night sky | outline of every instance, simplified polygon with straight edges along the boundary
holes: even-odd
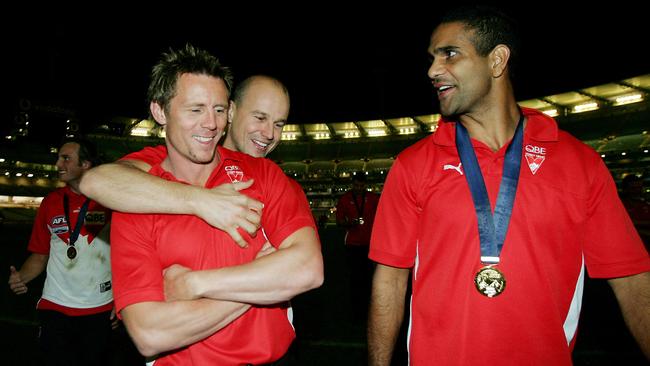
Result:
[[[177,7],[162,16],[137,16],[131,12],[95,11],[92,16],[77,16],[70,13],[39,15],[22,12],[15,18],[20,26],[5,24],[1,26],[12,107],[22,98],[47,106],[59,106],[77,111],[81,119],[94,121],[113,116],[147,117],[145,97],[149,71],[161,52],[188,42],[209,50],[234,69],[237,81],[252,73],[267,73],[282,79],[289,88],[292,98],[291,123],[337,122],[427,114],[437,112],[437,104],[426,73],[428,67],[426,50],[430,33],[437,18],[448,6],[408,4],[404,2],[383,8],[374,5],[355,10],[328,2],[321,9],[316,2],[292,8],[291,13],[267,10],[232,10]],[[549,4],[524,2],[526,4],[505,9],[520,22],[525,48],[516,92],[520,100],[583,88],[650,72],[650,62],[641,55],[649,52],[648,16],[637,7],[613,8],[590,5],[593,16]]]

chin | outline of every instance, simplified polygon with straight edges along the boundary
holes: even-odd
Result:
[[[265,154],[265,156],[266,156],[272,152],[277,146],[276,144],[275,146],[271,146],[268,148],[267,149],[267,150]]]
[[[265,157],[267,153],[265,152],[267,151],[262,151],[258,149],[256,148],[258,147],[253,146],[252,148],[247,151],[243,151],[247,154],[254,157]]]
[[[194,155],[191,160],[193,163],[200,164],[206,164],[211,163],[214,159],[215,155],[213,154],[209,155]]]

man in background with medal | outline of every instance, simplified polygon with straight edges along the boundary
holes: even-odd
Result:
[[[411,365],[571,365],[585,276],[608,279],[630,330],[648,358],[650,353],[650,258],[618,197],[613,179],[597,153],[559,128],[551,117],[516,104],[511,78],[519,49],[518,31],[510,18],[491,8],[468,7],[449,12],[433,32],[428,51],[432,61],[428,74],[439,100],[442,117],[435,133],[403,151],[392,166],[382,193],[370,246],[370,258],[378,262],[373,279],[368,335],[370,365],[389,365],[402,318],[409,275],[412,279],[409,333],[409,359]]]
[[[39,207],[28,248],[32,253],[18,271],[13,265],[10,269],[9,286],[18,295],[28,292],[27,283],[46,270],[46,276],[42,296],[37,305],[41,327],[39,337],[45,363],[49,365],[102,365],[110,362],[111,326],[117,325],[113,307],[113,300],[110,261],[109,226],[112,212],[79,193],[79,183],[81,176],[94,165],[98,164],[96,151],[89,141],[78,139],[68,139],[59,149],[56,165],[60,180],[67,185],[57,189],[46,196]]]
[[[368,251],[375,214],[379,200],[379,195],[367,190],[365,172],[357,172],[352,177],[352,189],[339,198],[336,208],[336,224],[346,230],[344,243],[346,251],[346,263],[349,270],[350,296],[352,314],[355,319],[362,317],[365,321],[368,305],[373,263],[368,258]]]

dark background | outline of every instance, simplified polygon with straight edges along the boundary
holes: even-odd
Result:
[[[437,111],[437,103],[426,75],[428,39],[437,19],[451,5],[435,1],[415,3],[400,1],[383,6],[370,3],[333,2],[311,2],[290,7],[275,4],[265,8],[255,3],[241,3],[237,6],[173,3],[163,10],[160,4],[140,5],[153,13],[135,12],[131,9],[98,8],[91,11],[82,7],[71,9],[32,7],[4,15],[7,21],[1,24],[7,86],[14,109],[21,97],[46,106],[57,106],[75,111],[81,119],[95,121],[116,116],[144,118],[148,115],[145,95],[149,71],[163,51],[189,42],[212,52],[234,69],[238,81],[252,73],[268,73],[281,79],[288,85],[292,96],[290,123],[339,122],[429,114]],[[640,5],[617,6],[612,4],[576,3],[567,9],[568,3],[524,2],[503,9],[519,21],[525,46],[517,87],[518,101],[597,85],[650,72],[650,65],[643,54],[647,53],[647,16]]]
[[[437,103],[426,75],[428,38],[436,20],[450,5],[435,1],[415,3],[400,1],[382,7],[375,4],[327,1],[282,7],[276,2],[263,8],[253,2],[232,8],[215,1],[212,6],[179,2],[163,6],[159,3],[136,5],[148,11],[134,12],[134,4],[120,8],[114,3],[79,4],[69,9],[27,3],[4,13],[0,25],[0,43],[6,108],[2,108],[2,125],[10,124],[21,100],[26,99],[48,111],[74,112],[79,119],[93,124],[118,115],[143,119],[147,114],[145,95],[149,71],[162,52],[189,42],[211,51],[234,69],[238,80],[252,73],[266,72],[283,80],[290,89],[292,100],[291,123],[337,122],[420,115],[437,112]],[[598,5],[591,3],[524,2],[504,9],[520,21],[525,48],[517,86],[518,100],[566,92],[649,73],[647,14],[639,5]],[[344,308],[348,277],[342,263],[343,233],[335,227],[320,232],[326,264],[326,285],[295,299],[296,325],[299,335],[298,359],[305,365],[361,365],[365,359],[365,328],[363,319],[353,318]],[[614,298],[605,281],[587,280],[574,361],[576,365],[646,364],[625,327]],[[34,308],[41,287],[36,283],[28,296],[16,298],[6,286],[0,294],[0,325],[5,341],[0,353],[0,364],[38,364],[35,343],[37,329]],[[1,268],[5,268],[0,282],[7,283],[9,265],[24,262],[33,213],[9,218],[0,228]],[[60,125],[39,124],[43,136]],[[404,341],[400,340],[399,364],[404,364]]]

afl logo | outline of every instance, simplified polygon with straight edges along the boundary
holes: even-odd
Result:
[[[51,221],[50,225],[50,229],[53,234],[62,234],[68,232],[68,226],[64,216],[63,215],[59,215],[52,218]]]
[[[65,216],[61,215],[57,216],[55,216],[52,220],[51,224],[54,226],[65,225],[67,225],[65,218]]]
[[[230,166],[225,166],[225,170],[227,175],[232,183],[242,182],[244,177],[244,174],[240,167],[236,165],[228,165]]]

